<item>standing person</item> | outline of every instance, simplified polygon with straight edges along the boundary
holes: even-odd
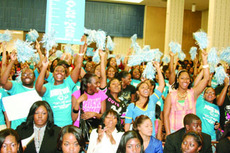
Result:
[[[152,95],[150,95],[150,91],[151,91],[150,87],[147,82],[142,82],[137,86],[136,91],[137,97],[137,101],[133,103],[129,104],[129,105],[127,108],[127,110],[125,120],[125,131],[128,131],[132,122],[132,120],[134,121],[136,117],[142,115],[142,114],[148,116],[151,120],[154,126],[155,118],[155,110],[156,104],[159,99],[160,98],[165,85],[163,76],[160,68],[159,63],[155,62],[154,61],[154,65],[157,70],[157,72],[159,75],[159,86]],[[152,130],[152,134],[155,138],[155,127],[153,131]]]
[[[203,138],[202,137],[199,133],[193,131],[186,133],[183,137],[182,143],[181,145],[182,153],[199,153],[200,149],[201,150],[203,142]]]
[[[61,153],[80,153],[80,151],[85,151],[85,141],[82,135],[82,131],[78,128],[77,127],[72,125],[68,125],[68,126],[63,127],[60,132],[57,141],[57,147],[60,152],[61,150]]]
[[[21,143],[20,138],[16,131],[12,129],[5,129],[1,131],[0,132],[0,152],[3,153],[23,153]]]
[[[196,113],[196,101],[199,96],[207,85],[209,80],[209,70],[207,62],[207,53],[203,51],[202,53],[203,67],[204,78],[195,86],[191,89],[191,80],[189,74],[186,70],[182,70],[177,73],[174,85],[173,86],[174,90],[170,92],[166,98],[164,106],[164,123],[166,132],[166,136],[173,132],[183,127],[183,118],[186,114],[191,113]]]
[[[106,93],[106,94],[108,97],[106,100],[106,111],[110,110],[111,109],[117,112],[121,118],[121,124],[125,123],[124,122],[126,112],[126,108],[127,108],[124,102],[122,101],[118,98],[122,91],[121,90],[122,86],[121,88],[121,83],[118,79],[114,78],[110,80],[108,84],[108,89]]]
[[[37,101],[31,106],[26,122],[24,122],[20,125],[18,126],[16,130],[22,140],[30,137],[33,135],[34,139],[31,140],[26,146],[24,153],[55,153],[57,150],[56,145],[57,147],[57,142],[53,140],[57,140],[59,132],[61,129],[55,125],[54,124],[53,114],[52,110],[50,106],[47,102],[43,101]]]
[[[9,124],[8,118],[3,105],[2,100],[3,97],[9,96],[5,90],[4,89],[0,87],[0,130],[2,130],[8,127],[9,127],[11,126],[6,124]]]
[[[217,153],[229,153],[230,151],[230,146],[229,148],[230,144],[230,121],[228,121],[225,125],[224,133],[223,134],[218,144],[217,145]]]
[[[193,131],[198,132],[203,138],[203,143],[202,148],[200,151],[200,153],[212,153],[211,139],[210,135],[208,135],[204,133],[202,133],[201,121],[199,117],[193,114],[187,114],[184,118],[184,128],[182,128],[175,132],[167,136],[166,139],[164,149],[164,153],[181,153],[181,146],[183,139],[182,139],[184,134],[188,132]]]
[[[34,85],[35,76],[33,70],[32,70],[28,68],[23,69],[21,75],[21,81],[20,83],[15,81],[9,81],[8,79],[11,69],[13,66],[17,58],[15,52],[12,52],[10,56],[11,56],[11,60],[9,64],[5,70],[1,77],[1,83],[4,89],[8,90],[7,92],[11,95],[15,95],[21,93],[23,93],[29,91],[33,91],[35,90]],[[19,125],[26,120],[26,118],[23,118],[15,120],[11,121],[8,125],[13,129],[16,129],[18,125]]]
[[[84,54],[85,54],[87,48],[87,44],[85,43],[84,45],[80,45],[80,47],[79,54],[76,56],[75,67],[72,71],[71,75],[70,75],[66,78],[67,73],[65,69],[66,68],[61,65],[57,66],[54,70],[53,77],[54,77],[54,81],[53,83],[51,82],[44,85],[44,79],[47,67],[48,67],[49,62],[45,59],[43,60],[43,64],[42,69],[39,75],[35,86],[36,90],[41,97],[49,103],[53,111],[54,115],[54,123],[59,126],[61,127],[72,124],[72,120],[71,116],[72,106],[71,97],[72,91],[77,81],[79,76]],[[81,39],[85,41],[85,37],[81,37],[83,38]]]
[[[87,152],[88,153],[116,153],[120,140],[123,134],[119,115],[116,111],[112,110],[108,110],[102,115],[101,119],[102,125],[100,125],[98,129],[94,129],[91,134],[90,137],[89,146]]]
[[[128,105],[135,100],[135,87],[132,85],[130,85],[131,81],[131,74],[129,72],[125,71],[121,71],[118,75],[118,79],[122,82],[122,93],[119,98],[120,100],[124,101],[126,105]]]
[[[157,139],[152,136],[153,127],[152,122],[149,117],[144,115],[141,115],[137,117],[134,123],[134,130],[138,131],[141,136],[143,140],[144,147],[145,153],[163,153],[162,143],[161,141]]]
[[[141,137],[137,132],[133,131],[128,131],[124,133],[122,137],[116,153],[144,153],[144,150],[143,141]]]

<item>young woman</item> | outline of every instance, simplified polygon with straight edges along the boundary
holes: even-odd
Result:
[[[159,86],[151,96],[150,93],[150,88],[147,82],[142,82],[137,86],[136,91],[137,97],[136,102],[129,104],[128,108],[127,106],[127,111],[125,119],[125,131],[128,131],[132,122],[132,120],[134,121],[137,116],[143,115],[147,115],[151,120],[154,126],[155,118],[155,107],[157,102],[161,96],[163,90],[165,85],[163,76],[160,68],[159,63],[155,62],[154,61],[154,65],[157,70],[157,72],[159,75]],[[153,129],[152,134],[155,138],[155,129],[153,125],[154,131]]]
[[[139,68],[133,68],[130,73],[131,73],[132,78],[131,85],[134,85],[132,86],[137,87],[137,85],[141,82],[140,77],[141,79],[141,74]]]
[[[1,131],[0,132],[0,152],[3,153],[21,153],[23,152],[22,149],[20,138],[16,131],[12,129],[5,129]]]
[[[170,134],[170,133],[175,131],[178,130],[183,127],[183,119],[186,114],[191,113],[196,113],[196,100],[207,85],[209,80],[209,70],[207,60],[207,53],[203,51],[202,54],[203,67],[204,75],[203,79],[195,86],[191,89],[191,80],[189,74],[186,70],[182,70],[177,73],[173,87],[174,90],[170,92],[166,98],[164,106],[164,122],[166,133],[166,135]],[[170,65],[169,67],[173,67],[171,65],[173,65],[170,60]],[[173,75],[169,76],[173,78]],[[175,71],[174,73],[171,74],[175,74]],[[173,58],[170,59],[173,60]]]
[[[136,130],[141,136],[143,140],[144,147],[145,153],[163,153],[162,143],[161,141],[157,139],[152,136],[153,127],[152,122],[149,117],[144,115],[141,115],[137,117],[134,123],[134,130]]]
[[[113,110],[108,110],[110,111],[106,111],[101,118],[102,122],[102,125],[99,126],[98,130],[96,129],[93,130],[90,136],[89,146],[87,152],[90,153],[116,153],[117,148],[121,138],[123,134],[121,125],[120,118],[117,112]]]
[[[18,126],[16,130],[22,140],[32,137],[31,140],[25,147],[24,153],[29,153],[33,152],[42,153],[54,153],[58,150],[56,149],[57,143],[53,140],[57,140],[58,134],[60,130],[60,128],[55,125],[54,124],[53,113],[50,106],[49,105],[46,101],[37,101],[31,106],[26,122],[24,122],[19,126]]]
[[[182,153],[199,153],[200,149],[201,150],[203,142],[203,138],[202,137],[199,133],[192,131],[191,132],[187,132],[183,137],[182,143],[181,145]]]
[[[126,109],[127,108],[124,102],[122,101],[118,98],[122,91],[121,90],[122,86],[121,88],[121,83],[118,79],[114,78],[113,79],[112,78],[108,84],[108,89],[106,93],[106,94],[108,97],[106,100],[106,111],[110,110],[111,109],[117,112],[121,118],[122,119],[121,122],[123,125],[124,121],[123,121],[125,117]]]
[[[80,153],[80,151],[84,151],[85,145],[85,141],[82,135],[82,133],[80,129],[72,125],[68,125],[68,126],[63,127],[59,134],[57,141],[57,146],[58,150],[59,150],[63,153]]]
[[[132,85],[130,85],[131,81],[131,74],[129,72],[125,71],[121,71],[118,75],[118,79],[122,82],[122,93],[119,97],[120,100],[124,101],[126,105],[127,105],[134,101],[135,99],[135,87]]]
[[[108,66],[110,67],[107,67],[106,74],[107,78],[107,82],[108,82],[116,76],[117,72],[116,68],[112,66]]]
[[[116,153],[144,153],[143,141],[141,137],[138,132],[132,131],[127,131],[129,132],[125,132],[122,137]]]

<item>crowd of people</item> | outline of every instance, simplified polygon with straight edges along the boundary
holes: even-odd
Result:
[[[40,44],[36,41],[35,46],[40,58],[39,62],[30,61],[20,64],[17,59],[17,53],[13,50],[10,54],[6,50],[7,42],[0,43],[1,57],[1,66],[0,91],[1,95],[0,114],[0,145],[1,153],[11,152],[38,153],[76,153],[80,152],[95,153],[174,153],[184,152],[197,153],[210,153],[214,152],[221,153],[229,152],[230,136],[230,124],[229,77],[224,78],[224,84],[218,84],[210,71],[207,59],[209,54],[203,49],[200,53],[201,61],[197,57],[194,61],[190,60],[181,61],[176,59],[176,55],[170,51],[170,64],[154,61],[152,63],[156,73],[155,79],[147,79],[142,74],[146,66],[145,62],[140,65],[129,67],[126,59],[122,62],[117,55],[108,58],[108,52],[99,50],[100,62],[96,63],[89,57],[85,55],[87,50],[86,37],[81,38],[85,43],[79,47],[79,52],[73,56],[65,54],[60,58],[52,59],[46,56],[45,50],[40,48]],[[36,91],[42,100],[34,102],[29,111],[27,117],[14,120],[9,120],[8,116],[3,104],[2,98],[28,92]],[[211,141],[219,141],[215,149],[211,146]],[[226,69],[227,77],[229,74],[229,65],[223,65]]]

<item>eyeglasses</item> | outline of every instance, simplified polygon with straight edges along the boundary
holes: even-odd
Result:
[[[25,77],[30,76],[28,77],[32,77],[35,76],[31,73],[27,74],[28,73],[23,73],[22,76]]]

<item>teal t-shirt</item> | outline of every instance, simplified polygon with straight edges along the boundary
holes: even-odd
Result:
[[[214,125],[216,121],[219,122],[220,120],[220,114],[219,107],[216,105],[208,102],[204,100],[203,96],[199,96],[197,100],[196,107],[196,115],[201,119],[202,125],[202,132],[203,132],[210,135],[212,140],[216,140],[216,133],[214,129]]]
[[[131,84],[132,85],[136,88],[137,86],[141,81],[140,80],[132,79]]]
[[[71,101],[73,88],[74,88],[75,84],[69,75],[64,81],[62,84],[58,85],[54,85],[54,83],[48,83],[44,85],[46,87],[46,91],[42,98],[47,101],[50,105],[52,109],[54,116],[54,124],[61,127],[68,125],[71,125],[72,123],[71,111],[72,105]]]
[[[33,88],[30,88],[23,86],[21,82],[11,81],[12,83],[12,87],[9,91],[8,89],[8,93],[11,95],[15,95],[21,93],[27,92],[30,91],[35,90],[34,86]],[[21,123],[26,121],[26,117],[24,118],[23,118],[11,121],[11,127],[12,129],[16,129]]]
[[[2,101],[2,98],[8,96],[7,92],[3,89],[1,87],[0,89],[0,125],[5,125],[5,120],[3,112],[5,111]]]

